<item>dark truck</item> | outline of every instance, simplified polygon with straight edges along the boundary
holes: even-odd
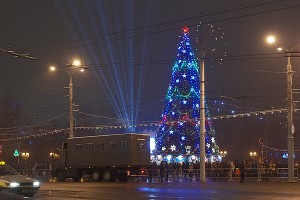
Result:
[[[142,134],[127,133],[127,134],[104,135],[69,138],[63,146],[63,149],[55,153],[52,166],[53,174],[59,181],[63,181],[67,178],[71,178],[76,181],[78,181],[83,177],[89,176],[94,181],[105,181],[105,182],[118,180],[123,182],[127,181],[129,176],[137,175],[141,175],[142,169],[146,167],[150,164],[150,135]]]

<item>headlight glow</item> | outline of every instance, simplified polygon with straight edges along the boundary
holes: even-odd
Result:
[[[33,186],[39,186],[40,183],[38,181],[34,181],[36,182],[33,182]]]
[[[16,182],[11,182],[10,185],[10,187],[18,187],[20,184]]]

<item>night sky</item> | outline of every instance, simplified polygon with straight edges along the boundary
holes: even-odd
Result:
[[[254,0],[250,1],[230,0],[191,0],[187,1],[171,0],[158,1],[132,0],[82,1],[78,0],[60,1],[30,0],[1,0],[0,5],[0,22],[1,26],[0,49],[13,51],[20,54],[28,54],[37,60],[13,56],[7,53],[0,52],[0,89],[1,119],[8,109],[2,103],[7,95],[11,95],[10,109],[20,108],[19,120],[13,125],[2,124],[1,139],[5,139],[35,134],[34,129],[52,130],[58,127],[68,129],[68,88],[69,78],[66,65],[76,58],[80,58],[89,69],[83,73],[77,72],[73,73],[74,93],[74,101],[80,112],[75,114],[77,126],[97,126],[149,124],[159,122],[163,106],[163,101],[166,94],[177,52],[177,45],[181,39],[183,26],[188,26],[194,52],[199,56],[199,32],[196,26],[201,23],[201,32],[206,34],[206,100],[212,117],[246,113],[264,110],[286,108],[286,70],[287,58],[276,51],[276,46],[285,45],[288,49],[300,43],[299,13],[300,3],[296,0]],[[248,157],[250,151],[260,151],[261,147],[258,143],[259,138],[271,148],[285,150],[287,145],[286,112],[264,115],[248,116],[225,119],[217,119],[213,121],[216,132],[216,140],[221,149],[229,152],[228,159],[234,160]],[[14,145],[3,142],[4,146],[15,148],[17,142],[29,150],[37,148],[41,140],[13,140]],[[294,89],[299,88],[299,60],[296,56],[291,62],[295,75],[293,81]],[[156,129],[155,125],[126,130],[153,134]],[[272,32],[279,40],[272,46],[266,44],[265,37]],[[295,148],[300,147],[297,131],[299,115],[295,112],[294,123],[296,128],[295,139]],[[270,151],[268,156],[278,160],[283,153],[277,150]],[[224,34],[224,38],[215,40],[209,36],[212,31]],[[54,65],[59,69],[55,72],[49,72],[49,65]],[[299,95],[294,93],[294,100],[299,101]],[[58,140],[53,146],[59,146],[62,142]],[[51,136],[45,136],[46,140],[51,140]]]

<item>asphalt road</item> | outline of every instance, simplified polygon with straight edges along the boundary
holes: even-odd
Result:
[[[232,200],[263,199],[267,200],[300,199],[300,183],[271,182],[263,183],[254,182],[254,181],[241,184],[237,180],[232,182],[208,182],[204,184],[197,181],[167,182],[160,183],[160,182],[153,183],[141,182],[116,183],[88,182],[66,182],[62,183],[56,182],[52,183],[48,182],[42,183],[41,187],[37,194],[31,199],[40,200],[83,200],[87,199],[100,200],[142,200],[147,199],[151,200],[180,199],[202,199],[206,200],[211,199]]]

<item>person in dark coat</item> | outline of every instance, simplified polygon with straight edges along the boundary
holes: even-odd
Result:
[[[155,164],[151,163],[148,168],[148,182],[152,182],[153,175],[154,165]]]
[[[160,180],[162,183],[165,176],[166,173],[165,162],[161,162],[160,167],[159,165],[160,173]]]
[[[245,175],[245,166],[246,164],[244,160],[243,160],[240,166],[240,183],[244,183]]]

